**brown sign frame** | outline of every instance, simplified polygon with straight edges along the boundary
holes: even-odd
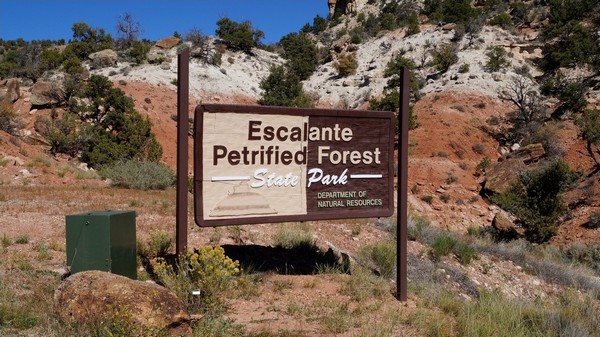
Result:
[[[196,107],[194,119],[194,136],[195,140],[194,151],[194,199],[195,221],[198,226],[203,227],[228,226],[233,225],[324,220],[358,218],[389,217],[393,215],[395,207],[394,198],[394,167],[395,113],[386,111],[354,110],[310,109],[246,105],[210,104],[201,104]],[[298,215],[272,215],[217,219],[204,219],[203,170],[204,147],[203,130],[205,112],[214,113],[239,113],[265,115],[303,116],[333,117],[342,119],[347,118],[381,119],[386,120],[389,125],[389,132],[387,141],[388,151],[382,154],[387,160],[387,173],[386,186],[387,206],[374,209],[367,208],[348,211],[342,208],[329,212],[310,213]]]

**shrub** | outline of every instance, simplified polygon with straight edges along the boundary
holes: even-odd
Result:
[[[213,247],[203,246],[195,251],[189,249],[180,254],[175,264],[171,265],[161,258],[153,259],[151,263],[160,282],[177,294],[191,312],[206,311],[218,311],[222,308],[224,299],[227,293],[236,287],[236,277],[240,274],[239,263],[224,255],[224,249],[219,246]],[[200,295],[193,295],[192,291],[200,291]]]
[[[173,245],[173,241],[169,233],[163,230],[158,230],[150,232],[150,238],[148,243],[148,247],[149,251],[146,251],[146,249],[141,249],[140,254],[149,254],[156,257],[165,257]],[[144,247],[140,242],[140,248]]]
[[[470,65],[467,63],[460,65],[458,72],[459,70],[459,73],[468,73],[470,69]]]
[[[380,275],[385,278],[391,278],[394,274],[396,266],[396,245],[390,242],[383,242],[375,244],[363,246],[358,254],[364,259],[375,266],[375,269],[379,271]]]
[[[146,117],[145,118],[136,110],[132,99],[126,95],[121,89],[112,87],[112,83],[106,77],[92,74],[84,91],[85,95],[91,99],[93,103],[89,106],[79,107],[78,112],[81,119],[91,125],[83,136],[85,142],[83,146],[81,160],[96,168],[123,160],[135,159],[153,161],[158,161],[162,154],[162,147],[156,140],[151,128],[153,123]]]
[[[437,259],[441,257],[449,254],[457,243],[456,239],[451,236],[447,234],[441,234],[436,238],[431,247],[433,256]]]
[[[27,244],[29,241],[29,236],[26,234],[20,234],[22,235],[18,235],[15,239],[15,243],[18,244]]]
[[[424,195],[419,198],[429,204],[432,204],[433,200],[433,196],[429,195]]]
[[[117,186],[127,188],[143,190],[152,190],[165,189],[174,186],[175,182],[175,174],[167,167],[161,163],[147,161],[131,160],[121,161],[102,168],[99,174],[104,178],[111,179],[113,186]]]
[[[509,29],[512,25],[512,21],[511,17],[508,13],[504,12],[501,13],[496,15],[489,20],[489,25],[499,26],[505,29]]]
[[[305,34],[290,33],[282,38],[279,43],[283,49],[282,57],[288,60],[288,64],[289,70],[295,73],[301,81],[310,77],[315,70],[318,62],[317,48],[314,42]]]
[[[432,56],[433,60],[432,61],[435,68],[442,73],[447,71],[450,67],[458,61],[457,49],[455,45],[451,44],[444,44],[431,51]]]
[[[5,101],[0,103],[0,130],[8,133],[12,135],[16,135],[19,129],[23,127],[23,123],[20,119],[10,103]]]
[[[218,37],[230,48],[250,53],[252,48],[259,46],[261,40],[264,36],[264,32],[253,29],[251,21],[245,21],[240,24],[225,17],[217,21],[217,28],[215,32]]]
[[[262,105],[277,106],[304,107],[309,107],[313,106],[313,102],[304,90],[299,78],[295,73],[284,66],[276,66],[271,69],[269,75],[260,82],[260,88],[264,91],[258,102]]]
[[[600,109],[596,109],[592,110],[586,110],[583,114],[582,118],[579,122],[583,139],[586,141],[588,153],[592,158],[595,162],[597,167],[600,167],[600,163],[597,159],[595,155],[600,153],[600,148],[597,146],[600,146]]]
[[[455,253],[457,257],[462,265],[466,265],[470,264],[473,259],[477,258],[477,252],[474,247],[464,244],[458,244],[455,248]]]
[[[297,227],[292,227],[284,225],[280,227],[276,234],[274,238],[274,244],[276,247],[280,247],[288,249],[305,249],[312,250],[315,246],[315,240],[312,231],[307,226],[303,227],[295,226]]]
[[[600,228],[600,212],[596,212],[596,213],[591,214],[588,219],[588,222],[584,225],[588,228],[596,229]]]
[[[485,66],[488,71],[493,72],[500,71],[507,67],[510,63],[506,58],[507,52],[503,47],[499,46],[488,48],[486,55],[489,58]]]
[[[134,41],[130,53],[131,58],[135,61],[136,64],[141,64],[147,59],[147,55],[151,47],[149,43],[142,41]]]
[[[525,228],[525,236],[528,241],[540,243],[548,240],[556,234],[558,219],[566,212],[566,207],[562,201],[561,194],[576,178],[576,174],[563,161],[557,160],[537,170],[523,174],[519,178],[519,182],[506,192],[492,197],[492,201],[509,211],[513,212],[522,223]]]
[[[402,68],[406,68],[410,73],[410,78],[409,89],[411,93],[411,97],[417,101],[419,97],[420,81],[416,72],[415,71],[416,66],[413,61],[399,54],[388,62],[384,71],[384,77],[389,78],[386,85],[385,89],[396,90],[401,84],[400,74]]]
[[[409,240],[416,241],[420,238],[424,228],[430,224],[429,220],[423,216],[415,214],[409,214],[407,229],[407,235]]]
[[[49,119],[43,116],[39,116],[36,120],[35,127],[38,132],[47,139],[50,144],[50,154],[55,155],[61,153],[67,154],[74,157],[81,151],[83,145],[82,136],[85,132],[81,133],[82,125],[77,115],[69,112],[64,112],[60,119]]]
[[[484,145],[480,143],[475,143],[472,148],[475,153],[479,154],[483,154],[485,151],[485,147]]]
[[[333,66],[341,77],[346,77],[355,74],[358,67],[358,63],[357,63],[355,53],[343,53],[339,55],[339,56],[337,61],[333,65]]]

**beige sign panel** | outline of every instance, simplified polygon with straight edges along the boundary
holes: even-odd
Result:
[[[393,158],[394,114],[386,112],[279,108],[227,105],[202,105],[196,108],[195,122],[195,197],[196,223],[201,226],[210,226],[305,220],[382,216],[393,215]]]

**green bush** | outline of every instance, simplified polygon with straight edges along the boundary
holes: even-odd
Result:
[[[145,249],[141,249],[140,254],[151,255],[155,257],[165,257],[173,245],[173,241],[171,237],[167,231],[161,230],[157,230],[150,232],[150,238],[148,244],[148,251]],[[138,246],[141,248],[145,246],[141,242]]]
[[[462,265],[467,265],[471,263],[471,261],[477,258],[477,252],[475,248],[471,246],[464,244],[458,244],[455,248],[455,253],[457,257]]]
[[[412,99],[417,100],[420,98],[419,90],[421,89],[420,80],[415,70],[416,67],[413,61],[399,54],[388,62],[384,71],[384,77],[389,78],[386,85],[385,89],[394,90],[398,88],[401,84],[400,74],[402,68],[406,68],[410,74],[410,79],[409,88]]]
[[[314,105],[311,99],[303,89],[303,86],[299,78],[295,73],[284,66],[276,66],[271,69],[270,74],[260,82],[260,88],[264,91],[258,102],[262,105],[277,106],[302,107],[311,107]]]
[[[432,20],[450,23],[465,23],[479,14],[479,12],[471,6],[471,1],[467,0],[425,0],[424,2],[423,13],[428,16]]]
[[[380,243],[364,246],[360,249],[359,255],[364,259],[368,261],[375,266],[376,269],[383,278],[391,278],[394,274],[396,267],[396,247],[394,243],[390,242],[382,242]]]
[[[548,52],[544,53],[544,57],[541,63],[541,67],[547,71],[552,71],[562,67],[570,67],[590,65],[598,69],[600,60],[599,52],[599,48],[595,41],[594,34],[590,28],[585,26],[579,22],[572,21],[562,25],[554,25],[550,24],[545,26],[541,36],[546,40],[553,42],[548,48]]]
[[[81,151],[83,144],[81,136],[86,132],[81,133],[80,131],[83,126],[78,116],[73,113],[66,112],[58,119],[49,119],[44,116],[40,116],[36,119],[35,126],[39,133],[47,139],[50,144],[50,153],[54,155],[61,153],[67,154],[74,157]]]
[[[492,196],[492,201],[515,214],[525,229],[525,236],[528,241],[539,243],[547,241],[557,233],[559,218],[567,211],[560,194],[576,179],[577,175],[562,161],[558,160],[536,170],[524,174],[519,177],[519,182],[508,191],[501,194]]]
[[[309,227],[299,225],[292,227],[286,225],[282,225],[278,230],[274,238],[274,244],[276,247],[280,247],[288,249],[306,249],[310,250],[314,249],[315,245],[315,240],[312,232]]]
[[[447,234],[441,234],[436,238],[431,247],[433,256],[437,259],[441,257],[449,254],[453,249],[458,241],[451,236]]]
[[[600,109],[594,109],[592,110],[586,110],[583,114],[578,124],[581,129],[582,137],[586,141],[588,153],[592,158],[595,162],[597,167],[600,167],[600,161],[596,158],[596,154],[600,154]]]
[[[488,48],[486,55],[488,59],[485,66],[488,71],[493,72],[501,71],[510,65],[510,62],[506,59],[507,53],[503,47],[499,46]]]
[[[507,12],[503,12],[501,13],[496,15],[489,20],[489,25],[499,26],[505,29],[510,28],[512,25],[512,20],[510,14],[506,13]]]
[[[264,32],[253,29],[251,21],[245,21],[240,24],[225,17],[217,21],[217,28],[215,32],[218,37],[231,49],[243,51],[250,54],[252,48],[259,46],[261,40],[264,36]]]
[[[112,87],[112,82],[102,75],[92,75],[83,91],[85,96],[89,97],[92,101],[92,105],[78,107],[78,113],[81,119],[90,125],[81,136],[84,140],[81,159],[92,167],[98,168],[115,162],[132,159],[147,161],[158,161],[162,154],[162,148],[152,132],[152,123],[147,117],[145,118],[136,110],[132,99],[126,95],[121,89]]]
[[[167,167],[160,163],[156,162],[133,160],[126,160],[113,163],[104,167],[100,171],[100,175],[104,178],[111,179],[113,186],[143,190],[152,190],[165,189],[174,186],[175,182],[175,174]]]
[[[130,53],[131,58],[135,61],[136,64],[141,64],[147,59],[147,55],[149,51],[151,46],[148,42],[140,41],[133,41],[133,45],[129,53]]]
[[[300,80],[305,80],[310,77],[315,70],[318,62],[317,48],[314,42],[305,34],[290,33],[282,38],[279,43],[283,49],[282,57],[288,60],[288,68],[297,75]]]
[[[457,49],[455,45],[449,44],[442,44],[441,46],[437,47],[433,50],[431,52],[433,59],[433,65],[437,70],[441,72],[445,72],[454,64],[458,61]]]

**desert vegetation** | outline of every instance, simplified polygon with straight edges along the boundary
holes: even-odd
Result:
[[[213,37],[193,27],[182,36],[203,81],[236,82],[238,69],[251,64],[254,79],[241,99],[265,105],[301,107],[367,108],[374,110],[398,111],[400,68],[410,69],[410,215],[408,221],[409,302],[400,304],[395,298],[397,218],[341,220],[211,228],[190,227],[190,248],[178,257],[175,253],[173,228],[175,208],[174,176],[156,131],[173,125],[173,119],[161,119],[172,106],[162,105],[155,91],[133,99],[136,70],[165,71],[169,76],[159,90],[172,90],[175,83],[167,54],[147,60],[154,42],[143,39],[143,29],[133,16],[126,13],[118,18],[116,38],[84,22],[73,23],[71,41],[0,41],[0,78],[17,78],[23,88],[60,76],[61,90],[51,91],[51,103],[34,107],[8,101],[0,102],[0,151],[0,186],[0,334],[59,336],[163,336],[165,331],[141,331],[131,323],[125,310],[108,322],[69,326],[53,317],[53,294],[65,272],[64,215],[94,209],[124,209],[136,211],[138,218],[138,280],[158,283],[174,292],[192,315],[193,336],[304,336],[327,335],[356,336],[599,336],[600,250],[596,237],[600,222],[597,181],[600,168],[600,113],[598,109],[599,57],[597,1],[474,1],[426,0],[422,2],[370,0],[363,2],[366,10],[347,13],[337,10],[332,17],[318,17],[270,46],[263,44],[264,34],[250,23],[221,18]],[[116,49],[119,67],[92,67],[89,55],[107,49]],[[495,169],[519,158],[502,181],[511,183],[501,192],[488,187]],[[222,91],[205,96],[216,102],[238,103]],[[511,221],[508,229],[496,224],[498,213]]]

